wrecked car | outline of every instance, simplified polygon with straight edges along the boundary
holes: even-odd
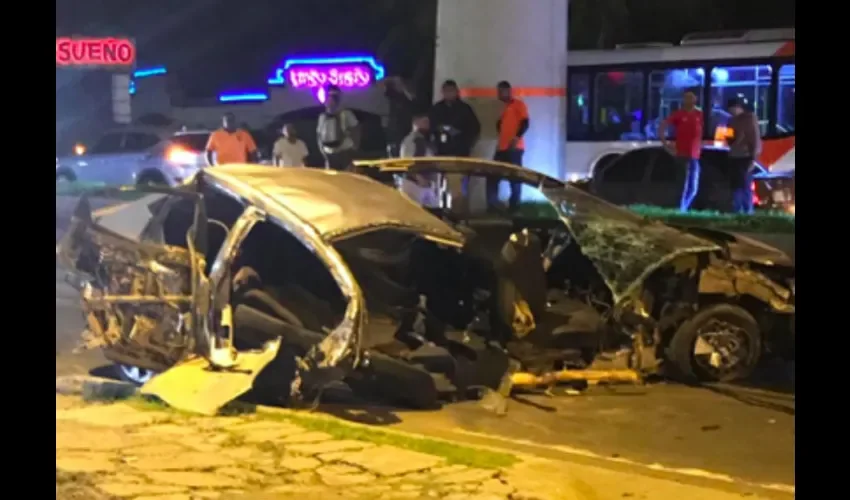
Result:
[[[466,235],[466,249],[476,248],[492,254],[503,249],[504,242],[521,234],[519,246],[526,248],[530,259],[514,270],[515,299],[528,305],[537,321],[529,339],[548,330],[546,337],[573,342],[582,335],[562,335],[576,327],[589,337],[579,366],[590,366],[591,352],[596,354],[595,365],[609,353],[622,352],[632,367],[644,373],[655,371],[691,380],[730,381],[747,378],[765,353],[790,359],[794,357],[795,273],[793,261],[784,252],[742,235],[698,227],[672,226],[643,217],[591,195],[585,191],[529,169],[478,159],[452,158],[417,158],[356,162],[357,168],[382,180],[393,174],[398,187],[402,178],[436,176],[441,207],[427,209]],[[535,200],[514,211],[488,209],[481,188],[476,209],[474,188],[466,198],[448,188],[452,177],[457,187],[462,176],[483,188],[487,180],[523,183],[523,196]]]
[[[383,174],[421,172],[473,175],[481,169],[540,189],[556,215],[548,219],[474,217],[454,211],[449,205],[425,210],[394,188],[361,175],[309,169],[273,169],[245,164],[203,170],[181,188],[140,188],[147,196],[96,217],[83,198],[57,250],[60,263],[75,273],[87,322],[86,345],[99,348],[128,375],[144,373],[142,390],[180,408],[209,414],[249,390],[270,391],[296,400],[316,397],[326,386],[342,382],[359,392],[422,408],[435,407],[443,401],[477,396],[486,391],[507,396],[514,389],[577,379],[639,379],[666,361],[687,376],[723,380],[746,376],[768,345],[794,326],[793,272],[753,257],[758,252],[732,251],[733,245],[647,221],[544,176],[500,164],[448,161],[375,162],[367,167]]]

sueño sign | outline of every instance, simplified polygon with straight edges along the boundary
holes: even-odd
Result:
[[[96,66],[129,67],[135,63],[136,55],[136,48],[132,40],[119,38],[70,38],[65,37],[56,39],[56,66]]]

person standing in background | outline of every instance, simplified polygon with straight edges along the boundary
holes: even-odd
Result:
[[[700,158],[702,146],[703,128],[703,112],[696,107],[697,97],[695,93],[691,91],[683,93],[682,108],[673,112],[659,125],[658,134],[663,146],[671,150],[684,175],[683,190],[680,205],[680,212],[687,212],[698,194],[700,173]],[[666,133],[669,125],[673,125],[675,129],[675,145],[671,148]]]
[[[472,107],[460,98],[460,92],[457,84],[454,80],[448,79],[441,85],[441,99],[432,106],[429,115],[432,133],[436,143],[437,155],[451,157],[470,157],[474,146],[479,137],[481,129],[480,122]],[[469,198],[469,176],[463,176],[461,183],[461,190],[464,197]]]
[[[285,124],[282,129],[282,136],[275,143],[273,147],[272,156],[274,165],[280,167],[284,167],[305,166],[307,157],[309,154],[306,144],[301,140],[297,138],[297,134],[294,126],[290,124]]]
[[[400,158],[422,157],[435,156],[436,149],[430,139],[430,126],[428,114],[422,113],[414,114],[412,121],[413,129],[403,140],[400,149]],[[439,207],[439,192],[437,176],[425,174],[406,175],[402,181],[401,191],[422,206],[431,207]]]
[[[733,208],[736,213],[751,214],[753,210],[752,175],[751,173],[756,159],[761,150],[761,131],[758,120],[755,114],[745,109],[745,103],[740,99],[733,99],[727,104],[731,117],[726,125],[730,132],[727,141],[729,145],[729,172],[733,197]]]
[[[332,85],[327,88],[325,106],[326,110],[319,117],[317,127],[317,136],[319,148],[325,158],[325,168],[340,171],[349,169],[354,159],[359,145],[358,122],[353,112],[341,106],[341,90],[337,85]]]
[[[454,80],[446,80],[441,87],[441,93],[442,99],[433,105],[429,113],[429,117],[433,135],[437,138],[436,144],[438,156],[470,157],[473,146],[479,137],[481,128],[479,120],[471,106],[460,98],[458,86]]]
[[[524,136],[530,126],[529,113],[526,104],[522,101],[513,97],[512,87],[508,81],[502,81],[497,84],[497,98],[505,104],[497,124],[498,142],[494,160],[515,165],[521,167],[525,148]],[[498,201],[499,179],[487,178],[487,203],[489,208],[496,208]],[[518,209],[520,201],[522,184],[518,182],[510,182],[510,188],[509,209],[513,211]]]
[[[384,79],[384,87],[389,109],[387,125],[385,131],[387,146],[387,154],[390,159],[398,157],[401,144],[410,130],[410,125],[414,114],[415,96],[399,77],[395,76]]]
[[[237,127],[234,115],[227,112],[222,118],[222,127],[212,132],[205,148],[205,158],[209,166],[220,165],[231,163],[255,163],[259,161],[256,143],[250,134],[245,130]]]

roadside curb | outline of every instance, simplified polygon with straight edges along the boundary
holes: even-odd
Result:
[[[88,401],[101,400],[114,400],[127,399],[138,394],[138,388],[132,384],[125,382],[99,377],[84,375],[74,375],[70,376],[61,376],[56,378],[56,393],[64,395],[75,395],[82,396],[84,400]]]

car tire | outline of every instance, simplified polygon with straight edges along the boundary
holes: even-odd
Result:
[[[672,371],[671,375],[684,382],[730,382],[745,379],[751,375],[761,358],[762,352],[762,339],[758,323],[750,313],[741,307],[731,304],[715,304],[703,308],[678,328],[672,337],[666,349],[666,357]],[[704,337],[713,334],[712,329],[718,327],[726,329],[728,333],[734,333],[740,348],[745,349],[740,360],[731,367],[722,368],[717,366],[710,366],[713,360],[723,357]],[[705,351],[706,347],[712,350],[710,354],[696,352],[699,347]]]
[[[167,186],[168,183],[165,177],[161,172],[154,170],[150,170],[141,173],[138,177],[136,182],[137,186]]]
[[[140,387],[156,374],[155,371],[134,366],[117,363],[113,365],[114,371],[118,378],[123,381],[134,385],[135,386]]]
[[[56,172],[56,183],[63,182],[74,182],[77,180],[75,175],[73,171],[67,170],[61,170]]]

